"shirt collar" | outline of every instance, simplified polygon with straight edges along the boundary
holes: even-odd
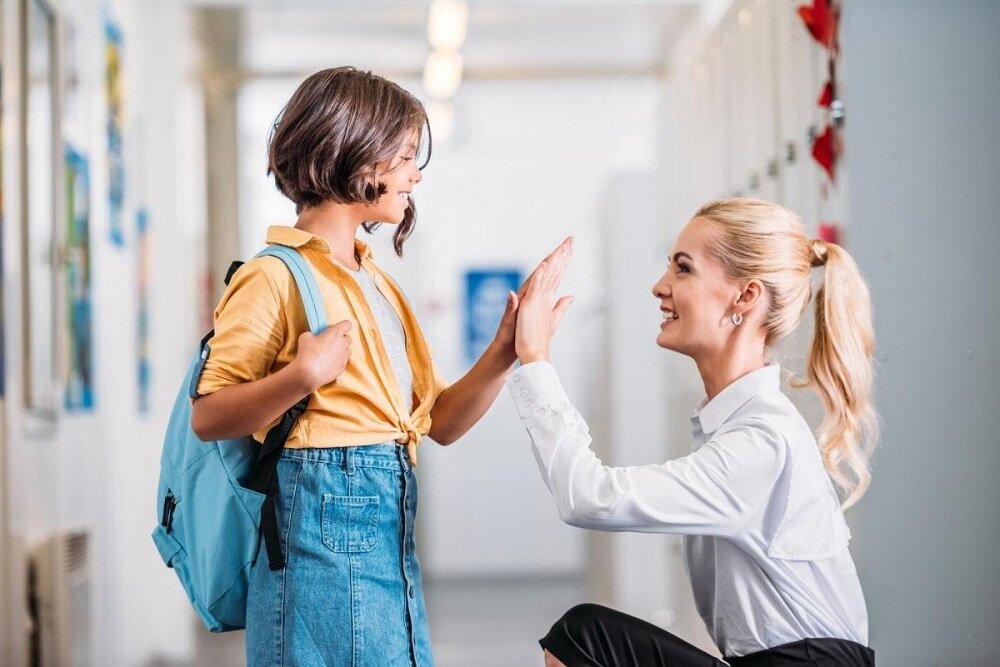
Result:
[[[330,248],[328,242],[323,238],[301,229],[282,225],[275,225],[268,228],[266,240],[267,244],[276,244],[294,248],[309,246],[326,254],[330,254]],[[361,260],[370,259],[371,255],[370,247],[359,239],[355,239],[355,248],[357,255]]]
[[[771,364],[746,374],[729,385],[710,401],[703,400],[697,412],[692,418],[693,423],[697,420],[700,424],[702,432],[707,435],[713,433],[727,421],[740,407],[759,394],[766,392],[780,390],[780,364]]]

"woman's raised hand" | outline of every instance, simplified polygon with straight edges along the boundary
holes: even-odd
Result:
[[[560,283],[572,253],[572,237],[566,240],[537,267],[522,288],[524,294],[518,295],[512,294],[513,305],[517,312],[515,336],[515,351],[522,364],[549,359],[549,348],[550,342],[567,308],[574,299],[570,296],[564,296],[556,301],[554,294]]]
[[[573,237],[568,237],[548,255],[524,282],[516,293],[512,292],[508,293],[507,303],[493,342],[511,356],[511,363],[515,354],[515,334],[518,306],[541,265],[555,265],[561,261],[560,279],[572,252]]]

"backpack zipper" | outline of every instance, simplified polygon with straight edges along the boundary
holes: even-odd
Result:
[[[171,490],[169,488],[164,499],[162,514],[161,526],[163,526],[168,534],[171,532],[174,511],[177,505],[177,501]]]

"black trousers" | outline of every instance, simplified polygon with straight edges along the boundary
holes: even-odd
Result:
[[[569,667],[725,667],[725,663],[658,627],[615,610],[595,604],[583,604],[572,608],[557,621],[546,636],[540,640],[541,646]],[[874,653],[870,648],[842,639],[819,638],[806,639],[745,656],[725,659],[733,667],[874,667]]]

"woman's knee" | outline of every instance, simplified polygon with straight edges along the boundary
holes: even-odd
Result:
[[[575,606],[566,611],[556,624],[557,626],[561,625],[571,631],[587,627],[592,625],[601,618],[605,617],[610,613],[614,613],[612,609],[593,603],[583,603]]]
[[[601,642],[598,638],[607,636],[602,629],[613,623],[611,616],[618,613],[606,607],[591,603],[583,603],[570,608],[554,623],[546,636],[540,642],[545,652],[545,667],[561,667],[599,663],[597,652],[601,652]]]

